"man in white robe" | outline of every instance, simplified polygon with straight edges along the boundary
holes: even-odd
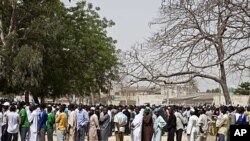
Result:
[[[142,129],[143,115],[143,111],[139,111],[139,108],[138,107],[135,109],[136,115],[133,121],[132,122],[131,129],[132,127],[132,135],[133,133],[132,137],[132,140],[135,141],[141,141],[142,135]]]
[[[199,126],[199,134],[198,141],[205,141],[207,140],[208,128],[208,116],[204,114],[206,113],[204,109],[201,109],[200,111],[200,115],[198,119],[198,125],[196,126]]]
[[[188,141],[197,141],[198,136],[197,135],[199,128],[197,125],[198,119],[197,114],[196,116],[195,111],[192,107],[190,111],[191,117],[190,116],[189,121],[187,127],[187,131],[186,131],[187,133]]]
[[[38,120],[39,114],[37,110],[36,110],[34,105],[31,105],[30,108],[31,113],[28,120],[29,120],[30,124],[29,140],[30,141],[38,141]]]
[[[152,140],[153,141],[161,141],[162,131],[163,127],[166,126],[166,122],[165,121],[159,113],[160,108],[156,108],[158,109],[155,109],[155,114],[157,118],[155,120],[154,125],[153,129],[154,127],[154,134]]]

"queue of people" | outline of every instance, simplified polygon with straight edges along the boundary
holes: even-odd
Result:
[[[207,141],[208,135],[215,136],[218,141],[230,141],[229,134],[230,125],[245,125],[250,124],[250,107],[242,107],[224,106],[218,107],[205,105],[192,107],[186,106],[161,106],[149,105],[149,104],[141,106],[115,106],[111,105],[107,106],[101,105],[95,106],[79,105],[71,104],[67,106],[63,104],[42,104],[38,105],[21,102],[17,103],[4,102],[0,106],[0,136],[1,141],[18,141],[18,139],[22,141],[53,141],[55,134],[57,141],[108,141],[108,139],[112,134],[115,135],[116,141],[123,141],[125,135],[130,135],[132,141],[161,141],[163,135],[167,132],[167,141],[181,141],[183,133],[186,133],[188,141]]]

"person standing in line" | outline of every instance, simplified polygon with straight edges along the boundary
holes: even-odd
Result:
[[[118,113],[115,115],[114,119],[115,127],[115,131],[116,141],[123,141],[124,137],[125,129],[125,127],[127,123],[127,119],[126,115],[122,113],[122,107],[119,107],[118,109]]]
[[[83,105],[80,105],[77,112],[76,111],[77,125],[77,136],[76,141],[84,141],[85,137],[85,133],[87,129],[87,126],[89,122],[89,117],[88,113],[84,108],[83,110]]]
[[[127,124],[125,126],[125,134],[128,135],[130,134],[129,124],[130,118],[130,113],[128,107],[125,107],[124,112],[123,110],[123,114],[127,117]]]
[[[174,138],[176,130],[176,122],[177,124],[176,115],[175,117],[174,112],[172,108],[170,108],[169,111],[169,115],[167,123],[168,137],[167,141],[174,141]]]
[[[73,104],[72,104],[70,105],[69,106],[69,110],[71,111],[68,118],[68,129],[69,137],[69,141],[75,141],[76,139],[76,113],[75,108]]]
[[[29,141],[38,141],[38,122],[39,114],[36,109],[35,105],[31,105],[29,106],[31,113],[28,120],[29,120],[30,127],[29,134]]]
[[[153,136],[154,131],[153,126],[154,125],[153,121],[152,112],[151,113],[150,109],[145,109],[143,118],[142,131],[142,141],[151,141]]]
[[[136,106],[135,111],[136,115],[135,115],[134,119],[131,124],[132,133],[130,134],[134,135],[132,137],[133,141],[141,141],[142,139],[142,132],[143,116],[143,112],[140,112],[139,108],[137,107]]]
[[[55,116],[53,112],[52,113],[52,108],[50,105],[47,109],[48,115],[46,124],[47,134],[47,141],[53,141],[53,126],[55,122]]]
[[[60,106],[59,111],[59,115],[57,117],[55,122],[58,124],[56,133],[57,137],[57,141],[64,141],[65,133],[67,126],[66,128],[67,120],[67,116],[65,112],[63,111],[65,111],[65,107],[64,106]]]
[[[103,109],[103,116],[101,117],[100,118],[100,141],[108,141],[108,138],[110,134],[110,130],[111,126],[110,119],[111,118],[109,114],[108,115],[108,110],[105,106]]]
[[[25,141],[26,139],[27,133],[28,135],[29,127],[29,122],[27,113],[25,108],[24,107],[25,102],[24,104],[24,102],[20,102],[17,106],[19,110],[20,122],[20,133],[21,141]]]
[[[7,126],[8,128],[7,121],[7,113],[9,112],[9,108],[10,104],[9,102],[4,102],[3,107],[3,115],[2,130],[2,135],[1,140],[3,141],[7,141],[8,139]]]
[[[235,110],[233,106],[229,106],[228,109],[228,114],[229,122],[228,126],[229,124],[228,130],[227,141],[230,141],[230,130],[229,132],[230,128],[230,125],[235,125],[236,121],[236,117],[234,112]]]
[[[174,114],[176,118],[176,141],[181,141],[182,139],[182,134],[184,130],[185,119],[184,118],[181,113],[182,108],[180,107],[176,109],[179,109],[177,110],[176,111]]]
[[[203,108],[199,110],[200,114],[200,115],[198,119],[198,124],[199,128],[198,135],[199,133],[198,141],[205,141],[207,140],[208,128],[208,116],[205,114],[206,112]]]
[[[18,141],[18,137],[19,123],[20,121],[18,113],[17,114],[15,105],[12,105],[10,108],[10,112],[7,113],[7,120],[8,126],[7,130],[8,134],[8,141]]]
[[[161,141],[162,133],[162,129],[166,126],[166,122],[165,121],[162,117],[159,112],[160,110],[160,108],[156,108],[155,111],[156,118],[154,124],[154,133],[152,141]]]
[[[226,106],[222,106],[220,109],[222,114],[222,116],[220,120],[217,120],[216,125],[217,128],[219,128],[218,131],[218,141],[226,141],[225,138],[226,140],[228,129],[229,119],[227,113],[226,115],[227,109],[227,107]]]
[[[190,113],[191,117],[189,119],[186,132],[187,132],[187,135],[188,141],[197,141],[198,136],[197,135],[199,129],[198,129],[199,127],[197,125],[198,119],[198,115],[197,111],[193,108],[190,108]]]
[[[38,126],[39,138],[40,136],[39,141],[45,141],[45,137],[46,127],[47,116],[48,116],[45,110],[46,106],[46,104],[42,103],[40,107],[41,112],[40,113],[39,115]]]
[[[2,105],[0,103],[0,141],[1,141],[2,133],[2,126],[3,118]]]
[[[95,113],[95,108],[93,107],[90,108],[89,117],[90,117],[89,124],[89,130],[88,134],[89,138],[89,141],[98,141],[98,132],[100,128],[99,125],[99,121],[97,115]],[[100,116],[103,117],[103,116],[104,115]]]

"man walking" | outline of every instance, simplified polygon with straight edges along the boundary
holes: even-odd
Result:
[[[53,126],[55,122],[55,116],[53,112],[52,113],[52,108],[50,105],[47,109],[48,114],[46,126],[47,130],[47,141],[53,141]]]
[[[180,107],[178,108],[177,108],[176,112],[174,114],[176,118],[176,141],[181,141],[182,139],[182,135],[184,128],[185,120],[181,113],[179,112],[183,109]]]
[[[46,124],[47,118],[47,114],[45,110],[46,106],[44,103],[42,104],[41,104],[40,108],[41,112],[40,113],[38,123],[39,123],[38,125],[39,137],[40,137],[39,141],[45,141]]]
[[[67,117],[65,112],[63,111],[65,110],[64,106],[60,106],[59,113],[58,117],[56,118],[56,122],[58,125],[57,130],[56,134],[57,132],[57,141],[64,141],[64,138],[66,129]]]

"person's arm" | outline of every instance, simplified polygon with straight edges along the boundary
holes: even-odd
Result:
[[[56,121],[54,122],[59,123],[61,119],[61,114],[60,114],[56,117]]]
[[[101,123],[107,120],[109,120],[109,117],[111,117],[107,114],[105,115],[101,117],[100,116],[100,121]]]
[[[94,120],[96,128],[99,129],[100,129],[98,118],[99,117],[95,116]]]
[[[226,118],[222,117],[224,118],[222,118],[219,120],[217,120],[216,125],[216,127],[220,127],[224,125],[226,121]]]
[[[89,121],[89,116],[87,112],[85,110],[83,115],[84,117],[85,122],[84,120],[81,124],[81,126],[87,126],[87,125]]]

